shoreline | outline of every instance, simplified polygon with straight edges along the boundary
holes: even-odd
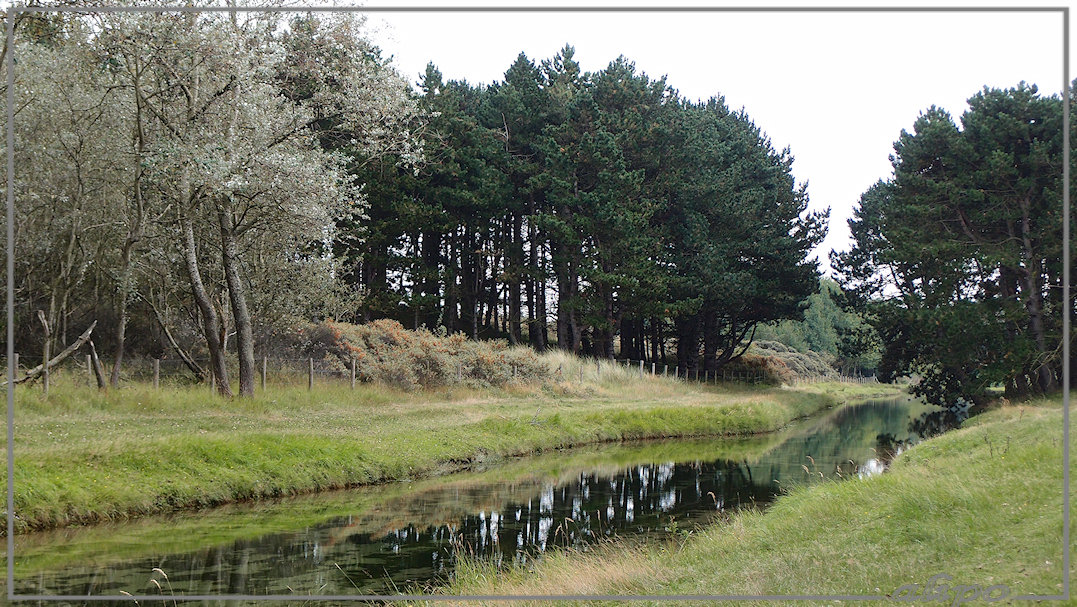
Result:
[[[678,540],[641,547],[628,542],[603,545],[588,552],[568,550],[551,553],[532,567],[500,570],[481,560],[465,561],[453,583],[440,590],[449,594],[543,595],[548,594],[657,595],[792,595],[810,591],[825,595],[880,595],[882,605],[927,585],[938,573],[950,576],[950,587],[998,587],[991,596],[997,599],[1004,587],[1008,596],[1059,593],[1061,577],[1061,394],[1050,398],[992,409],[955,429],[910,448],[897,457],[886,474],[793,489],[764,512],[739,512],[725,522],[705,526]]]
[[[396,394],[375,386],[365,390],[281,391],[276,399],[221,401],[179,391],[153,393],[145,389],[130,389],[90,399],[72,393],[59,412],[40,403],[31,428],[65,428],[64,442],[21,448],[16,421],[16,534],[276,498],[450,474],[486,461],[532,455],[556,449],[640,439],[738,437],[775,432],[792,422],[852,400],[899,394],[893,386],[856,387],[842,384],[820,384],[795,389],[697,386],[664,379],[646,378],[612,386],[600,382],[551,396],[549,386],[521,387],[522,393],[489,390],[470,393]],[[115,436],[103,441],[94,425],[135,427],[134,436]],[[179,402],[182,423],[167,409],[170,401]],[[85,426],[78,441],[70,440],[80,426]],[[231,421],[232,431],[220,430]],[[81,414],[86,423],[71,418]],[[168,424],[173,432],[160,432]]]

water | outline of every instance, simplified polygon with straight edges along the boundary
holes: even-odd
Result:
[[[786,486],[879,473],[896,453],[928,436],[945,430],[955,419],[910,399],[856,405],[799,424],[780,433],[744,440],[666,441],[578,449],[506,462],[483,470],[430,479],[129,522],[16,536],[16,594],[93,594],[389,594],[427,591],[450,575],[459,554],[481,555],[501,563],[528,561],[554,546],[585,547],[600,538],[678,533],[744,506],[764,507]]]

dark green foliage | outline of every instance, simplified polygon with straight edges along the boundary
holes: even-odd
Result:
[[[986,88],[969,100],[970,109],[962,116],[960,128],[945,111],[932,107],[916,120],[912,134],[903,130],[895,146],[893,179],[876,184],[861,197],[861,207],[850,224],[857,245],[849,252],[834,257],[834,266],[841,269],[843,282],[869,311],[868,316],[885,347],[880,367],[881,375],[919,374],[923,379],[915,390],[933,402],[948,404],[960,398],[983,405],[989,386],[1001,384],[1011,396],[1052,390],[1061,378],[1060,335],[1062,306],[1059,289],[1061,245],[1061,99],[1039,95],[1036,87],[1023,84],[1008,90]]]
[[[855,310],[842,308],[850,305],[840,287],[834,280],[824,278],[820,282],[820,292],[810,295],[804,302],[803,320],[787,320],[761,325],[756,335],[757,342],[761,340],[777,341],[804,354],[817,353],[827,355],[836,367],[846,374],[870,375],[874,372],[879,361],[880,351],[877,335],[872,326],[864,322],[863,316]]]
[[[740,344],[751,336],[759,323],[800,316],[799,303],[817,289],[818,276],[815,264],[807,255],[825,234],[826,214],[807,214],[807,192],[794,184],[790,171],[792,160],[788,150],[778,153],[745,114],[728,112],[721,100],[712,99],[704,104],[685,104],[681,134],[685,142],[674,162],[679,171],[669,185],[669,199],[662,221],[669,238],[671,302],[678,330],[678,365],[691,370],[701,362],[705,369],[716,369],[739,354]],[[696,360],[700,342],[703,347],[702,361]]]
[[[552,342],[564,350],[612,359],[619,341],[621,358],[665,360],[667,343],[675,342],[680,370],[716,369],[741,355],[758,323],[800,316],[800,302],[818,289],[817,265],[806,257],[824,235],[825,214],[807,214],[807,191],[793,182],[789,150],[778,152],[743,112],[730,112],[719,98],[695,104],[682,99],[661,79],[653,80],[622,56],[597,73],[582,72],[569,45],[539,66],[521,53],[500,82],[485,87],[447,81],[430,65],[422,84],[421,104],[430,116],[423,134],[427,162],[416,174],[387,163],[357,166],[357,180],[366,183],[371,206],[362,245],[337,248],[358,263],[354,278],[365,296],[357,315],[364,320],[389,316],[412,328],[440,326],[475,337],[497,337],[543,349]]]
[[[199,359],[209,351],[223,392],[229,340],[241,355],[242,393],[253,392],[253,357],[282,347],[282,336],[306,322],[392,320],[405,327],[563,350],[595,357],[670,362],[673,347],[680,372],[716,370],[743,354],[758,324],[800,317],[800,302],[817,290],[817,268],[807,253],[823,238],[825,215],[808,214],[806,190],[792,179],[790,152],[776,150],[744,111],[731,112],[720,98],[692,103],[621,56],[593,74],[582,70],[570,45],[543,62],[519,55],[499,82],[480,85],[446,79],[431,63],[414,90],[392,70],[390,58],[363,37],[359,19],[310,14],[245,21],[207,14],[186,19],[105,20],[25,14],[18,18],[24,68],[51,74],[50,62],[79,64],[80,81],[48,80],[56,90],[33,99],[19,136],[27,138],[18,166],[51,166],[58,172],[23,173],[37,203],[20,217],[16,347],[26,357],[40,347],[35,311],[48,309],[55,343],[65,343],[91,320],[99,320],[96,346],[116,352],[117,382],[124,346],[136,354],[167,355],[172,348]],[[208,52],[231,47],[201,39],[233,42],[251,56],[235,63]],[[87,191],[117,208],[82,203]],[[70,149],[54,143],[65,138],[93,143]],[[217,140],[235,137],[253,152]]]

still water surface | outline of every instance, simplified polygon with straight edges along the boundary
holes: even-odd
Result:
[[[878,474],[900,450],[949,427],[956,419],[910,399],[866,402],[799,423],[780,433],[750,439],[648,442],[571,450],[501,463],[488,469],[428,479],[115,524],[33,534],[16,537],[16,592],[23,594],[299,594],[388,594],[423,591],[450,575],[459,554],[477,554],[503,563],[528,561],[555,545],[584,547],[602,537],[676,533],[713,519],[718,514],[746,506],[764,507],[785,487],[831,479]]]

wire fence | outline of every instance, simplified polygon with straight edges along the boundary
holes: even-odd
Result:
[[[152,383],[154,387],[208,383],[214,373],[210,359],[192,359],[195,369],[180,359],[126,358],[121,365],[120,382]],[[342,368],[327,361],[313,358],[276,358],[262,357],[255,360],[256,373],[261,386],[274,385],[294,386],[305,383],[311,386],[318,380],[351,381],[353,369],[346,366]],[[98,385],[91,356],[87,354],[72,356],[58,364],[49,366],[50,373],[63,375],[81,384]],[[36,357],[30,359],[15,354],[16,380],[26,377],[28,372],[42,365],[42,361]],[[226,368],[230,378],[238,377],[238,361],[227,359]],[[99,359],[107,382],[111,376],[113,366],[109,361]],[[7,368],[7,357],[0,357],[0,364]],[[196,373],[195,368],[201,372],[201,377]]]
[[[629,375],[663,377],[704,384],[734,383],[745,384],[782,383],[795,386],[822,382],[867,383],[879,383],[876,376],[849,376],[836,374],[801,376],[791,379],[777,377],[765,370],[699,369],[686,369],[660,362],[626,359],[608,361],[622,367]],[[353,387],[363,380],[355,359],[348,365],[332,359],[260,357],[254,361],[260,387],[305,385],[309,388],[328,382],[338,385],[343,382]],[[129,358],[121,364],[120,382],[152,383],[154,387],[211,383],[213,370],[209,359],[192,359],[193,364],[203,373],[200,378],[186,361],[178,359]],[[60,373],[84,385],[98,385],[91,355],[71,356],[57,365],[50,366],[50,373]],[[23,378],[31,370],[43,364],[37,358],[29,359],[15,354],[16,378]],[[226,367],[230,377],[238,376],[238,363],[229,359]],[[101,360],[106,382],[110,377],[113,366]],[[580,364],[578,371],[583,382],[585,364]],[[566,378],[559,367],[556,372],[557,378]],[[0,357],[0,364],[7,366],[6,357]]]
[[[758,370],[744,370],[722,369],[715,370],[695,369],[684,369],[659,362],[627,359],[615,359],[615,362],[632,371],[636,371],[641,378],[646,375],[670,377],[701,383],[739,383],[754,384],[771,382],[798,385],[825,382],[838,382],[862,384],[869,383],[878,383],[878,378],[874,375],[866,377],[858,376],[848,376],[839,374],[800,376],[794,379],[784,379],[775,376],[764,369]]]

